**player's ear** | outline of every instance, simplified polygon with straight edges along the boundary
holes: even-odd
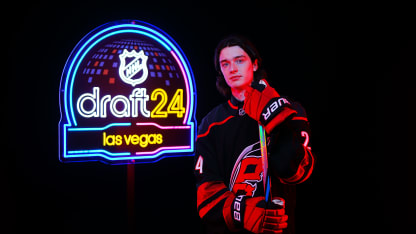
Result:
[[[258,67],[258,61],[256,58],[253,63],[253,70],[254,72],[257,71]]]

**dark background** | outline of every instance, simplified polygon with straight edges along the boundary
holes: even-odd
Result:
[[[3,36],[6,40],[7,57],[3,55],[3,81],[7,80],[7,93],[2,110],[8,121],[3,123],[8,132],[2,131],[7,147],[2,154],[2,192],[4,196],[2,212],[6,216],[4,229],[11,232],[98,233],[202,233],[196,210],[196,192],[193,175],[193,157],[165,159],[153,164],[135,165],[134,216],[128,208],[127,165],[112,166],[97,162],[62,164],[58,159],[59,84],[62,71],[69,54],[82,37],[96,27],[111,21],[123,19],[138,19],[155,25],[169,34],[181,47],[187,56],[194,72],[198,96],[196,117],[198,122],[214,107],[225,100],[215,90],[215,74],[213,66],[213,55],[216,44],[224,35],[238,33],[248,36],[257,46],[261,54],[272,85],[282,94],[290,96],[302,103],[308,113],[312,129],[311,144],[317,159],[315,171],[309,181],[298,186],[297,233],[411,233],[415,228],[409,224],[414,217],[414,176],[411,171],[414,164],[414,125],[413,114],[416,40],[411,7],[403,4],[313,2],[295,1],[281,1],[272,4],[264,1],[188,3],[149,1],[120,1],[91,3],[85,1],[78,3],[14,3],[2,9]]]

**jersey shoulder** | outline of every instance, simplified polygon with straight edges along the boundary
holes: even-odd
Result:
[[[297,111],[297,113],[295,117],[302,117],[307,119],[307,116],[305,108],[303,107],[301,103],[297,101],[290,97],[284,96],[282,97],[286,98],[289,101],[293,109]]]
[[[222,103],[212,109],[202,120],[198,128],[198,135],[206,134],[213,125],[218,125],[222,124],[234,116],[230,114],[229,108],[229,104],[227,103]]]

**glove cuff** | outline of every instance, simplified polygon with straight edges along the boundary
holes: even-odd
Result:
[[[240,195],[238,196],[234,196],[230,197],[226,200],[224,205],[223,214],[225,221],[227,225],[230,230],[235,232],[240,230],[243,229],[244,214],[245,206],[245,199],[246,199],[244,195]]]
[[[234,199],[232,207],[231,206],[233,217],[233,221],[236,227],[241,228],[243,228],[244,219],[245,205],[246,196],[244,195],[239,195]]]
[[[270,133],[273,129],[284,121],[289,117],[296,114],[297,112],[293,109],[291,105],[287,99],[282,97],[277,97],[279,98],[272,98],[265,106],[260,114],[259,119],[260,124],[264,126],[266,130],[266,132],[270,134]]]

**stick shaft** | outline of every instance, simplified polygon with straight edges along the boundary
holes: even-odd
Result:
[[[271,185],[270,178],[268,174],[268,160],[267,155],[268,157],[267,148],[266,133],[264,128],[263,126],[259,124],[259,128],[260,144],[262,158],[263,172],[263,181],[265,197],[266,203],[267,201],[268,203],[271,192]]]

